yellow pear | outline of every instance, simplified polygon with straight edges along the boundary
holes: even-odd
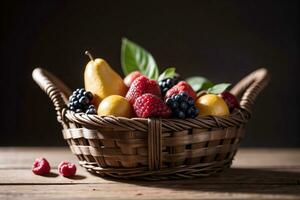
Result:
[[[86,66],[84,73],[84,81],[85,89],[88,91],[92,92],[94,96],[93,102],[97,107],[101,101],[106,97],[112,95],[116,95],[125,96],[127,89],[128,89],[124,83],[122,78],[114,71],[104,59],[96,58],[98,59],[93,59],[93,58],[90,53],[86,51],[85,53],[89,56],[91,60],[90,60]]]

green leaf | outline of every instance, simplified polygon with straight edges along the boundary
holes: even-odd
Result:
[[[214,85],[214,86],[210,88],[209,87],[207,91],[208,93],[217,94],[224,92],[231,84],[229,83],[222,83],[220,84]]]
[[[152,55],[146,50],[137,44],[127,39],[128,38],[123,38],[122,40],[121,55],[121,59],[122,69],[125,75],[129,74],[130,72],[138,70],[139,71],[143,74],[147,76],[148,78],[156,80],[158,77],[159,73],[157,65]]]
[[[194,91],[206,90],[214,85],[213,84],[213,83],[204,77],[198,76],[192,76],[194,77],[190,77],[186,79],[186,80],[192,87]]]
[[[159,75],[158,80],[159,81],[164,80],[162,79],[170,78],[174,77],[175,73],[175,71],[176,69],[172,67],[171,68],[167,68],[163,73]]]

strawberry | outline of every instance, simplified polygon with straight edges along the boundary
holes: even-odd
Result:
[[[133,106],[135,112],[138,117],[146,118],[151,117],[161,117],[166,118],[171,116],[171,109],[166,105],[162,99],[157,96],[154,95],[149,93],[147,93],[137,98]]]
[[[165,94],[165,99],[169,98],[173,95],[174,95],[185,92],[186,94],[187,92],[187,95],[191,97],[195,100],[196,98],[196,94],[192,88],[188,83],[184,81],[180,81],[180,82],[167,91],[166,96]]]
[[[131,87],[130,86],[136,78],[140,77],[141,76],[142,76],[141,72],[137,71],[134,71],[130,73],[124,78],[124,83],[127,87]]]
[[[146,93],[148,93],[161,97],[161,94],[160,89],[156,81],[148,79],[146,76],[141,76],[134,80],[134,81],[131,85],[126,95],[126,99],[133,105],[136,99],[142,95]]]

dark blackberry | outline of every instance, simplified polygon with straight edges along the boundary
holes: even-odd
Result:
[[[179,104],[176,100],[172,100],[174,101],[170,104],[171,108],[175,109],[178,108]]]
[[[185,110],[188,108],[188,103],[184,101],[182,101],[180,105],[180,109]]]
[[[80,96],[79,102],[80,104],[85,105],[89,104],[90,102],[91,101],[87,98],[89,97],[83,96],[81,98]]]
[[[190,118],[194,118],[199,114],[199,110],[195,107],[193,98],[192,98],[186,94],[188,93],[183,92],[179,94],[178,94],[166,99],[166,104],[171,108],[173,117],[181,119]]]
[[[194,106],[194,101],[192,97],[189,97],[188,100],[188,104],[192,106],[193,104]]]
[[[87,91],[83,94],[87,97],[89,97],[87,98],[91,101],[93,98],[93,94],[91,92]]]
[[[86,113],[89,114],[96,114],[97,112],[95,108],[91,109],[86,110]]]
[[[172,87],[178,83],[178,78],[176,77],[172,77],[174,78],[167,78],[160,81],[159,80],[159,85],[162,95],[164,96],[168,90],[172,88]]]
[[[176,112],[177,117],[181,119],[184,119],[186,116],[184,112],[185,111],[178,111],[180,112]]]
[[[77,113],[84,112],[88,114],[96,114],[97,112],[95,108],[91,103],[93,96],[91,92],[87,91],[86,92],[84,88],[79,88],[75,90],[69,98],[69,104],[68,108],[73,111]]]
[[[94,106],[95,105],[89,105],[86,111],[87,114],[96,114],[97,112]]]

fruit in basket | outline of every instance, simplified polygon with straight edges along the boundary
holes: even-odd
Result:
[[[134,71],[130,73],[124,78],[124,83],[127,87],[131,87],[130,86],[136,78],[137,78],[143,75],[140,71]]]
[[[98,106],[102,99],[103,99],[108,96],[113,95],[118,95],[125,96],[126,92],[127,92],[127,88],[123,81],[123,79],[114,71],[104,59],[96,58],[98,59],[93,59],[93,58],[89,52],[85,52],[90,58],[91,59],[86,66],[84,73],[84,77],[85,89],[92,92],[94,96],[93,102],[95,106]]]
[[[179,82],[178,81],[177,77],[174,77],[170,78],[166,78],[160,81],[159,82],[160,89],[163,96],[165,96],[165,95],[169,89],[170,89],[175,85]]]
[[[167,92],[165,96],[165,99],[169,98],[173,95],[178,94],[183,92],[187,93],[187,95],[191,97],[195,100],[196,98],[196,94],[194,90],[192,88],[188,83],[184,81],[181,81],[178,83],[170,89]]]
[[[218,95],[223,98],[223,99],[226,103],[231,113],[231,110],[232,112],[234,108],[239,108],[239,106],[240,108],[239,103],[237,99],[234,95],[227,91],[223,92]]]
[[[215,116],[224,116],[229,115],[229,110],[227,105],[225,101],[219,96],[215,94],[206,94],[202,96],[201,96],[195,101],[195,105],[200,111],[199,115],[197,116],[206,116],[210,115]]]
[[[96,114],[96,110],[94,106],[91,103],[93,99],[93,95],[91,92],[87,91],[83,88],[79,88],[75,90],[69,98],[69,103],[68,108],[73,111],[77,113],[84,112],[88,114]]]
[[[89,105],[89,106],[86,111],[85,113],[88,114],[97,114],[97,111],[94,105]]]
[[[35,174],[40,175],[44,175],[49,173],[50,171],[50,166],[48,161],[44,158],[36,158],[34,162],[32,168],[32,172]]]
[[[142,118],[155,117],[159,117],[166,118],[170,117],[172,112],[171,111],[170,109],[164,102],[161,98],[155,95],[148,93],[147,93],[137,98],[133,106],[134,108],[134,110],[137,116]]]
[[[182,119],[187,118],[194,118],[199,114],[199,110],[195,107],[194,100],[192,97],[188,96],[186,92],[184,92],[174,95],[170,96],[172,97],[166,99],[166,104],[171,108],[173,117]]]
[[[119,95],[112,95],[103,99],[98,108],[98,115],[103,116],[112,115],[118,117],[125,117],[130,118],[134,116],[134,114],[132,106],[128,101],[128,100],[123,97]]]
[[[146,93],[149,93],[157,96],[160,97],[161,95],[160,89],[156,81],[148,79],[146,76],[140,76],[132,83],[126,95],[126,99],[133,105],[136,99],[142,95]]]
[[[65,177],[71,177],[75,175],[76,171],[76,165],[72,163],[66,161],[62,161],[58,166],[59,174]]]

